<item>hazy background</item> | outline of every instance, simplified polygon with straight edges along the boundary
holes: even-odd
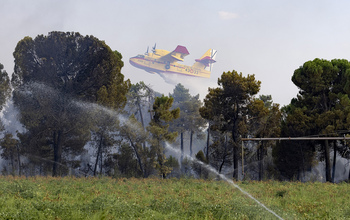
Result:
[[[196,59],[203,55],[206,50],[212,48],[218,51],[211,78],[207,79],[177,76],[172,79],[188,87],[193,95],[199,94],[202,100],[207,93],[208,87],[216,87],[218,78],[223,72],[235,70],[244,74],[254,74],[262,83],[260,94],[272,95],[274,102],[286,105],[297,93],[298,89],[291,81],[294,70],[307,61],[319,58],[330,60],[335,58],[350,59],[350,2],[343,0],[338,1],[314,0],[301,1],[267,0],[248,0],[194,1],[182,0],[177,1],[135,0],[126,1],[112,0],[30,0],[0,0],[0,63],[4,64],[6,71],[11,75],[13,71],[13,52],[18,41],[26,36],[35,37],[40,34],[46,35],[51,31],[72,31],[87,35],[92,35],[106,42],[113,49],[122,53],[125,66],[121,72],[134,83],[141,81],[151,85],[154,90],[167,94],[173,91],[174,85],[168,84],[160,77],[132,67],[129,63],[129,58],[145,52],[148,46],[152,47],[157,42],[157,49],[165,49],[171,51],[178,45],[186,46],[190,53],[183,64],[192,65]]]

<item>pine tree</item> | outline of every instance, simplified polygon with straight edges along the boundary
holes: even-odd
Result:
[[[28,131],[21,135],[21,144],[25,145],[27,150],[26,154],[31,161],[35,161],[34,157],[53,160],[52,171],[53,176],[61,175],[64,167],[74,162],[70,159],[81,153],[84,146],[90,138],[90,130],[93,123],[84,107],[78,104],[80,101],[97,103],[116,110],[124,107],[126,100],[125,96],[130,86],[130,81],[124,81],[124,76],[120,73],[123,66],[121,54],[110,49],[105,42],[91,36],[83,36],[78,33],[70,32],[50,32],[47,36],[39,35],[34,39],[27,37],[18,42],[14,53],[15,63],[15,71],[12,78],[12,84],[14,88],[14,103],[20,112],[20,121]],[[65,157],[62,155],[70,155]]]
[[[234,166],[233,177],[238,180],[238,166],[240,143],[240,136],[245,135],[247,132],[246,122],[247,108],[249,104],[253,99],[253,96],[259,92],[261,82],[256,80],[254,75],[243,76],[242,73],[238,74],[235,70],[231,72],[224,72],[218,80],[219,87],[215,88],[209,88],[209,91],[204,100],[204,106],[200,108],[200,113],[202,117],[212,122],[210,130],[218,130],[222,132],[231,132],[233,155],[233,162]]]
[[[177,132],[168,132],[169,125],[168,123],[179,117],[180,112],[179,108],[170,111],[173,101],[173,97],[168,97],[163,95],[162,97],[157,97],[153,105],[152,115],[153,115],[152,119],[148,127],[147,126],[147,130],[152,135],[151,139],[149,142],[151,146],[151,151],[154,153],[156,160],[155,166],[161,176],[165,178],[167,174],[171,172],[171,168],[166,165],[166,157],[164,153],[164,146],[165,144],[173,142],[177,136]]]

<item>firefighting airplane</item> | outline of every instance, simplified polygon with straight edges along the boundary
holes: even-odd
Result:
[[[197,61],[191,66],[184,65],[177,62],[180,61],[184,61],[185,56],[190,55],[186,47],[179,45],[171,52],[165,50],[157,49],[155,44],[152,49],[152,53],[148,53],[148,49],[144,55],[138,55],[134,57],[130,58],[129,62],[133,66],[144,70],[151,73],[157,73],[165,79],[167,77],[163,74],[181,74],[189,76],[194,76],[199,77],[210,78],[211,70],[213,65],[216,61],[214,60],[216,56],[216,50],[210,49],[199,59],[194,60]]]

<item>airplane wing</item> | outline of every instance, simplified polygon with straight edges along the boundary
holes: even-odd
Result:
[[[184,57],[188,55],[189,53],[186,47],[179,45],[178,45],[175,50],[161,57],[160,60],[171,63],[178,61],[184,61]]]

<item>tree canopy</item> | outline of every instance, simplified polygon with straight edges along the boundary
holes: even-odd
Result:
[[[350,63],[346,60],[335,59],[330,61],[318,59],[306,62],[302,66],[295,70],[292,79],[293,83],[300,89],[297,98],[292,99],[291,103],[284,108],[285,116],[282,128],[282,134],[289,136],[309,136],[313,135],[320,136],[337,136],[349,133],[350,119],[350,101],[349,97],[350,87]],[[327,139],[326,141],[315,143],[321,146],[320,151],[323,152],[323,158],[326,163],[326,180],[331,182],[330,167],[330,159],[329,152],[330,144]],[[298,143],[305,153],[300,157],[305,161],[309,161],[302,164],[311,164],[312,156],[312,152],[315,151],[315,144],[307,142]],[[292,153],[297,151],[301,152],[300,149],[293,149],[289,146],[279,158],[283,159],[288,152]],[[334,150],[336,150],[334,143]]]
[[[248,75],[244,77],[241,72],[240,74],[233,70],[232,72],[224,72],[218,80],[218,88],[209,88],[209,92],[204,100],[204,106],[200,108],[200,113],[203,118],[213,121],[212,126],[213,130],[219,130],[222,132],[231,132],[233,143],[233,152],[234,170],[233,174],[234,178],[238,179],[238,167],[240,139],[240,135],[245,135],[247,130],[245,124],[246,124],[247,106],[253,100],[253,96],[259,92],[261,82],[255,79],[255,75]]]
[[[201,130],[205,125],[205,120],[201,116],[199,112],[199,108],[203,105],[199,98],[199,94],[194,96],[190,96],[189,89],[187,89],[180,83],[175,86],[172,94],[168,94],[174,98],[174,102],[173,107],[181,109],[180,115],[171,125],[171,129],[178,132],[180,134],[181,150],[181,156],[180,160],[182,164],[184,153],[184,137],[185,133],[189,133],[190,137],[189,139],[190,141],[189,147],[190,151],[190,155],[192,158],[193,152],[192,146],[193,142],[193,135],[197,133],[197,137],[201,137]]]
[[[0,111],[1,111],[3,106],[5,103],[7,99],[10,95],[11,92],[10,81],[9,77],[7,73],[4,69],[4,67],[0,62]]]
[[[222,73],[217,82],[217,87],[209,88],[203,102],[199,99],[199,95],[192,96],[182,84],[177,84],[169,96],[159,94],[143,82],[132,85],[129,80],[125,80],[121,70],[124,65],[121,53],[114,51],[103,41],[93,36],[83,36],[76,32],[62,32],[54,31],[44,35],[39,35],[34,38],[26,37],[19,41],[14,51],[15,67],[11,80],[0,63],[0,111],[8,100],[19,111],[18,118],[24,129],[16,135],[3,132],[0,142],[2,152],[1,157],[7,161],[5,172],[22,174],[65,175],[73,168],[78,168],[87,175],[102,175],[147,177],[157,173],[163,178],[197,173],[199,177],[208,178],[208,173],[184,158],[184,140],[189,140],[190,155],[193,156],[192,141],[196,135],[195,147],[197,151],[196,158],[214,167],[221,173],[233,168],[233,178],[238,179],[238,163],[242,155],[243,165],[251,178],[262,180],[264,177],[278,175],[277,177],[293,179],[308,170],[318,161],[325,161],[326,169],[326,180],[331,181],[331,160],[330,153],[333,148],[333,180],[334,182],[336,157],[350,158],[348,141],[311,141],[287,142],[262,141],[245,145],[241,153],[241,137],[263,137],[339,136],[350,135],[350,62],[343,59],[326,60],[318,59],[308,61],[294,71],[292,81],[299,89],[298,95],[292,99],[289,105],[282,107],[272,101],[271,95],[261,95],[256,99],[261,83],[252,75],[244,75],[234,70]],[[166,147],[176,141],[181,140],[181,171],[177,158],[172,155],[166,156]],[[204,127],[208,127],[206,144],[200,139],[205,135]],[[254,167],[249,165],[254,162]]]
[[[147,129],[150,133],[152,137],[150,141],[151,148],[155,155],[157,159],[156,167],[162,177],[165,178],[167,174],[171,172],[170,168],[166,166],[166,158],[164,152],[164,145],[166,141],[170,143],[174,141],[177,135],[177,132],[172,132],[168,131],[169,125],[167,123],[179,117],[180,112],[180,108],[170,110],[173,102],[173,98],[162,95],[164,96],[156,97],[155,101],[153,105],[152,113],[153,117]]]
[[[76,103],[79,101],[96,102],[114,109],[120,109],[124,107],[126,102],[126,94],[130,85],[129,81],[125,81],[121,69],[123,65],[121,54],[112,50],[102,41],[92,36],[83,36],[78,33],[70,32],[50,32],[47,36],[39,35],[34,39],[26,37],[18,43],[13,54],[15,59],[15,71],[12,78],[12,82],[14,86],[14,105],[20,109],[20,120],[28,132],[22,135],[22,141],[26,143],[28,149],[47,146],[48,154],[53,160],[53,176],[58,175],[58,165],[64,163],[62,156],[66,152],[70,152],[70,154],[79,153],[89,139],[89,124],[87,118]],[[41,141],[37,143],[39,133]]]

